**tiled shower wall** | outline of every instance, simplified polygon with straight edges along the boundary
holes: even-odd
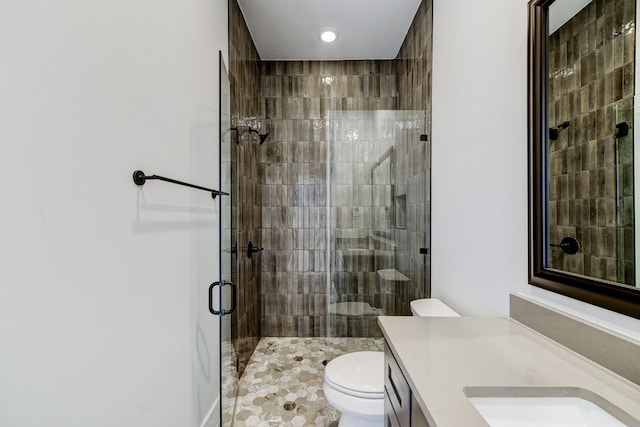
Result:
[[[229,71],[231,90],[232,125],[239,129],[232,132],[232,158],[236,163],[232,170],[232,181],[234,185],[232,192],[233,223],[232,227],[237,234],[237,253],[236,276],[231,278],[238,285],[238,304],[236,314],[233,318],[232,336],[239,359],[240,371],[244,369],[260,338],[261,298],[260,256],[253,256],[250,260],[246,255],[246,250],[249,240],[259,246],[261,225],[260,172],[260,145],[250,142],[250,136],[247,131],[247,123],[253,122],[250,118],[259,117],[261,113],[260,90],[260,60],[236,0],[229,0]]]
[[[433,13],[432,0],[422,0],[395,61],[396,80],[398,93],[396,109],[401,110],[427,110],[430,122],[431,98],[432,45],[432,37]]]
[[[267,336],[323,336],[327,334],[326,250],[327,246],[326,231],[326,169],[328,117],[330,111],[343,111],[393,109],[395,105],[395,74],[393,61],[293,61],[289,62],[263,62],[262,86],[264,99],[264,116],[269,124],[272,137],[262,148],[261,164],[262,230],[262,243],[265,248],[262,260],[262,292],[263,304],[262,335]]]
[[[627,284],[634,284],[633,130],[625,137],[616,138],[616,123],[626,122],[633,128],[633,112],[635,41],[635,0],[623,0],[617,1],[595,0],[550,36],[549,75],[549,126],[554,127],[569,120],[569,127],[560,131],[558,139],[550,142],[550,243],[559,243],[565,235],[575,237],[581,244],[581,250],[575,255],[564,254],[559,248],[551,248],[551,266],[570,272]]]
[[[412,300],[431,296],[431,254],[430,243],[431,205],[431,126],[431,89],[433,9],[432,0],[423,0],[420,5],[399,52],[395,62],[396,79],[398,91],[396,109],[415,111],[411,115],[402,117],[405,125],[396,137],[396,196],[400,197],[405,194],[407,217],[406,228],[396,228],[396,268],[409,278],[407,291],[398,295],[396,314],[410,314],[409,302]],[[428,248],[429,254],[424,256],[417,250],[422,247]],[[420,134],[426,133],[428,141],[420,141]],[[422,112],[422,118],[416,116],[417,112]]]

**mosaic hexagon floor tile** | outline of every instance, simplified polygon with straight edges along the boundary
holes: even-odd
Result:
[[[274,426],[293,427],[307,426],[336,427],[341,414],[327,402],[322,389],[324,370],[323,362],[348,352],[368,350],[381,351],[383,347],[383,338],[261,338],[240,380],[233,424],[234,427],[270,427]],[[232,414],[228,413],[222,416],[228,421]]]

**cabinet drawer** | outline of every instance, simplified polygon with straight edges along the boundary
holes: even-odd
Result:
[[[385,398],[384,403],[385,407],[384,412],[384,427],[402,427],[398,421],[394,410],[389,399],[389,395],[385,393]]]
[[[410,419],[411,395],[409,386],[388,346],[385,341],[385,389],[389,399],[390,404],[397,417],[397,420],[401,426],[410,426]]]

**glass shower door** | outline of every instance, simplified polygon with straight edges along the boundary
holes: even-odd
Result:
[[[234,161],[234,147],[232,143],[232,138],[230,104],[230,84],[226,68],[221,53],[220,55],[220,175],[221,190],[230,194],[230,196],[220,196],[220,238],[221,244],[220,259],[221,277],[219,290],[220,300],[220,335],[221,387],[220,391],[221,409],[221,426],[225,427],[233,425],[233,417],[238,389],[239,376],[237,366],[237,355],[233,338],[233,330],[236,302],[237,298],[235,285],[237,266],[237,233],[236,222],[233,216],[237,210],[233,208],[236,194],[233,177],[235,168]]]

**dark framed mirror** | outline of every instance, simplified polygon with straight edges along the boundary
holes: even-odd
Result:
[[[638,274],[636,231],[634,184],[636,179],[634,171],[634,101],[636,78],[635,0],[532,0],[529,4],[528,102],[529,186],[529,284],[640,319],[640,292]]]

